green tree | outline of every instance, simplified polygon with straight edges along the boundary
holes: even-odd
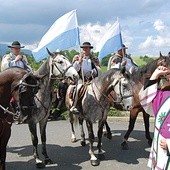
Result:
[[[101,66],[107,66],[108,64],[109,58],[113,55],[111,54],[108,55],[102,59],[101,64]]]

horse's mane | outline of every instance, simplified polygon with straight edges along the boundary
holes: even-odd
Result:
[[[36,75],[40,75],[47,74],[48,68],[47,70],[49,59],[49,58],[44,62],[43,62],[41,66],[36,70],[34,74]]]
[[[117,68],[113,68],[108,71],[103,73],[102,73],[91,82],[93,82],[97,83],[101,82],[105,82],[107,80],[105,79],[110,79],[112,75],[118,71],[119,71],[121,70]]]
[[[148,63],[144,66],[138,69],[136,72],[132,73],[132,77],[133,81],[137,82],[135,81],[141,81],[141,78],[146,77],[146,78],[150,77],[154,70],[156,69],[159,58],[155,59],[155,60]]]
[[[11,66],[13,67],[10,67],[1,72],[0,71],[0,75],[3,75],[9,73],[7,72],[11,72],[8,74],[12,74],[18,72],[23,72],[27,73],[27,71],[23,68],[15,66]]]

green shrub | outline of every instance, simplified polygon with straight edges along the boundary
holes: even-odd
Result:
[[[118,117],[125,116],[126,115],[124,111],[121,111],[116,109],[112,107],[111,107],[108,113],[108,116],[113,116]]]

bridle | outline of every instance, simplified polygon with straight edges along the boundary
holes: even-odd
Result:
[[[72,64],[65,69],[61,70],[61,68],[60,70],[56,63],[55,59],[57,56],[54,57],[52,57],[52,63],[51,68],[52,66],[51,73],[52,77],[50,78],[54,79],[52,78],[56,79],[58,78],[54,77],[55,73],[54,75],[54,70],[55,66],[56,68],[59,72],[61,76],[60,80],[62,77],[63,79],[65,75],[70,68],[74,66]]]
[[[123,100],[128,98],[133,97],[133,94],[128,95],[124,95],[122,92],[121,87],[121,79],[124,78],[120,76],[116,81],[113,86],[112,88],[114,89],[118,83],[119,87],[120,94],[117,94],[115,90],[114,91],[118,97],[119,96],[121,97],[117,98],[120,100],[115,100],[115,99],[111,94],[110,92],[110,96],[112,97],[113,102],[119,104],[123,104],[122,100],[123,102]],[[100,91],[96,83],[94,81],[94,84],[96,87],[99,93],[103,96],[109,101],[110,101],[109,97],[103,93],[101,92]],[[96,99],[97,99],[96,93],[95,92],[93,88],[93,87],[92,85],[92,90]]]
[[[17,103],[18,107],[17,105],[17,111],[15,112],[10,111],[9,108],[4,108],[1,104],[0,107],[4,112],[5,115],[7,113],[13,115],[14,120],[19,118],[19,117],[21,114],[21,110],[32,109],[36,108],[35,102],[32,106],[25,105],[21,105],[21,101],[22,99],[21,94],[25,92],[26,92],[28,87],[32,88],[34,96],[33,95],[33,99],[38,90],[38,85],[39,87],[38,83],[34,84],[29,84],[25,82],[25,79],[28,77],[33,75],[32,73],[28,73],[26,74],[25,74],[21,80],[20,79],[19,83],[14,86],[11,90],[11,94],[15,91],[17,91],[18,89],[19,95],[19,99]]]
[[[133,94],[128,95],[124,95],[124,93],[122,93],[122,88],[121,90],[122,85],[121,80],[123,77],[119,77],[121,78],[117,79],[116,83],[114,84],[113,89],[115,88],[118,83],[119,87],[119,92],[120,92],[118,95],[114,89],[114,93],[115,92],[118,97],[119,95],[118,100],[115,100],[113,96],[110,94],[112,98],[114,103],[121,104],[123,104],[122,100],[123,102],[123,100],[128,98],[133,97]]]
[[[65,69],[63,69],[61,70],[56,63],[55,58],[58,56],[54,54],[49,52],[50,57],[51,55],[52,60],[50,68],[50,73],[46,74],[44,77],[50,74],[50,79],[52,80],[61,79],[65,78],[65,75],[70,68],[74,66],[72,64]],[[40,99],[36,96],[35,97],[37,100],[45,110],[46,114],[48,113],[48,107],[45,106],[44,103],[42,103]],[[55,77],[54,69],[55,68],[59,71],[60,75],[60,77],[59,79],[56,75]],[[69,61],[66,57],[65,59]],[[44,118],[46,116],[45,114]]]

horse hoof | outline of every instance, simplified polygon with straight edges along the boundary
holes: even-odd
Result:
[[[108,133],[107,134],[107,138],[111,140],[112,138],[112,134]]]
[[[43,163],[39,163],[41,162],[37,163],[36,164],[36,168],[45,168],[45,164]]]
[[[103,136],[109,138],[107,139],[112,139],[112,134],[111,133],[107,133],[105,130],[103,133]]]
[[[86,142],[85,141],[81,141],[81,146],[85,146],[86,144]]]
[[[149,147],[151,147],[152,143],[152,139],[151,139],[147,141],[149,142],[148,143]]]
[[[45,159],[44,161],[46,166],[47,165],[53,164],[53,161],[52,160],[48,158],[49,159]]]
[[[125,141],[121,143],[122,150],[129,150],[129,149],[128,145],[126,141]]]
[[[103,154],[98,154],[98,159],[101,160],[105,160],[105,155]]]
[[[71,141],[73,143],[75,143],[76,142],[76,138],[72,138]]]
[[[100,162],[99,160],[90,160],[92,166],[97,166],[101,163]]]

